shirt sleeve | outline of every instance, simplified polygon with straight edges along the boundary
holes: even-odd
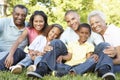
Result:
[[[0,18],[0,32],[2,32],[3,31],[5,26],[6,18]]]
[[[104,41],[101,35],[94,32],[92,32],[93,43],[96,45],[100,44],[98,43],[104,42]]]
[[[63,32],[60,37],[60,39],[63,43],[67,45],[66,36],[67,36],[66,32]]]

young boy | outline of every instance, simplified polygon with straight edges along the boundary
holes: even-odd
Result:
[[[68,43],[67,50],[68,48],[68,55],[64,56],[62,56],[62,55],[57,58],[57,62],[59,62],[59,64],[62,60],[63,59],[68,61],[64,64],[66,65],[62,64],[62,67],[58,66],[60,65],[57,66],[58,68],[57,74],[56,72],[55,75],[60,76],[64,75],[68,73],[81,74],[81,75],[89,70],[98,60],[98,56],[95,54],[93,54],[94,50],[94,45],[91,45],[93,44],[87,42],[87,40],[89,37],[91,33],[91,30],[90,25],[86,24],[88,23],[82,23],[84,24],[80,24],[76,32],[79,36],[79,40],[72,42]],[[72,67],[68,69],[65,68],[68,68],[68,65]],[[63,70],[59,68],[63,68],[64,65],[64,70]]]

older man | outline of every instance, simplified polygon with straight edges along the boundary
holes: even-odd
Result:
[[[14,62],[16,63],[21,59],[25,57],[25,54],[21,54],[22,49],[23,50],[27,43],[27,39],[24,40],[19,47],[21,49],[19,49],[14,53],[16,54],[8,54],[9,51],[12,45],[21,34],[22,33],[24,29],[27,24],[26,25],[25,21],[27,14],[28,11],[26,7],[22,5],[16,5],[15,7],[14,5],[12,16],[14,17],[6,18],[1,18],[0,21],[0,70],[2,70],[10,67]]]

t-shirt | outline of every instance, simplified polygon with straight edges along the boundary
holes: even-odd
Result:
[[[28,35],[29,43],[30,45],[34,39],[38,36],[38,33],[36,32],[34,28],[26,27],[26,30],[28,31]]]
[[[80,45],[78,41],[76,41],[68,43],[67,50],[68,48],[68,53],[72,53],[72,57],[71,60],[68,61],[64,64],[67,64],[71,66],[76,65],[82,63],[86,61],[86,57],[87,53],[92,52],[94,52],[94,45],[90,43],[86,42],[85,43]]]
[[[118,46],[120,46],[120,28],[115,26],[116,25],[110,24],[112,25],[109,25],[105,32],[103,36],[105,41],[106,42],[107,42],[111,45],[115,47]]]
[[[18,29],[14,23],[13,18],[0,18],[0,52],[7,51],[9,52],[10,49],[13,44],[21,34],[24,30],[26,28],[20,29]],[[28,43],[27,39],[27,37],[18,47],[22,49],[26,48],[24,47],[28,44],[27,41]],[[27,23],[25,23],[26,25],[24,26],[27,26]]]
[[[46,47],[47,41],[47,40],[45,36],[41,35],[40,35],[36,37],[34,41],[30,44],[29,49],[32,50],[38,50],[39,52],[43,52],[45,45]]]

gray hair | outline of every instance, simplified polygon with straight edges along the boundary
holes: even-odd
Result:
[[[98,10],[96,10],[92,11],[88,16],[88,20],[87,18],[89,25],[90,23],[90,18],[97,15],[103,19],[105,21],[106,21],[106,17],[104,13]]]

